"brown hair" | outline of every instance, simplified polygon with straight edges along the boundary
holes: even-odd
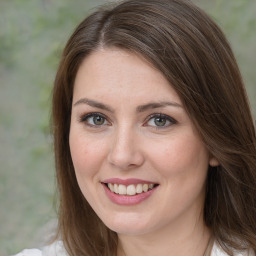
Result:
[[[204,215],[205,223],[211,230],[215,238],[228,253],[232,256],[232,250],[250,247],[256,250],[256,139],[254,126],[241,76],[235,59],[228,42],[220,29],[204,12],[189,1],[183,0],[128,0],[107,8],[102,8],[90,15],[78,26],[65,47],[56,77],[53,93],[52,114],[57,178],[60,198],[59,213],[59,233],[69,254],[73,255],[110,256],[116,255],[117,243],[117,237],[116,233],[108,229],[96,215],[82,194],[77,183],[69,149],[69,132],[74,80],[78,69],[83,59],[91,53],[101,47],[119,47],[137,53],[151,62],[156,68],[162,72],[179,95],[190,117],[209,151],[218,159],[220,165],[214,168],[210,167],[208,172]]]

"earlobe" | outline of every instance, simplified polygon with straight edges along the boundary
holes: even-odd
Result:
[[[219,161],[214,157],[211,157],[209,161],[209,165],[212,167],[216,167],[220,165]]]

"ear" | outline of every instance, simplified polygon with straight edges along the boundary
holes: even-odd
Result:
[[[214,157],[212,156],[209,160],[209,165],[212,167],[216,167],[220,165],[219,161]]]

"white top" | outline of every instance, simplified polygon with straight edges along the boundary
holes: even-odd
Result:
[[[50,245],[43,247],[40,249],[26,249],[15,255],[16,256],[68,256],[68,255],[63,245],[62,241],[56,241]]]
[[[46,246],[40,249],[26,249],[19,253],[14,256],[68,256],[68,255],[61,241],[57,241],[52,244],[48,246]],[[214,243],[211,254],[211,256],[228,256],[221,248],[217,243]],[[256,256],[252,249],[241,252],[238,252],[233,255],[235,256]]]

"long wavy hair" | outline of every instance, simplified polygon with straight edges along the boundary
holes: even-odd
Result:
[[[242,79],[235,59],[229,44],[221,30],[207,14],[188,0],[128,0],[105,7],[100,8],[84,20],[80,24],[69,39],[63,52],[57,73],[53,91],[52,112],[52,120],[54,139],[56,171],[59,196],[59,219],[58,234],[63,241],[66,249],[71,256],[81,255],[98,256],[111,256],[116,255],[117,247],[117,234],[106,227],[92,209],[80,191],[75,175],[69,147],[69,133],[74,80],[81,62],[91,53],[100,48],[116,47],[127,50],[144,57],[156,67],[166,78],[177,92],[189,116],[209,151],[221,164],[217,167],[209,167],[206,185],[206,194],[204,210],[204,220],[223,249],[231,256],[234,249],[242,249],[248,247],[256,250],[256,142],[255,129]]]

